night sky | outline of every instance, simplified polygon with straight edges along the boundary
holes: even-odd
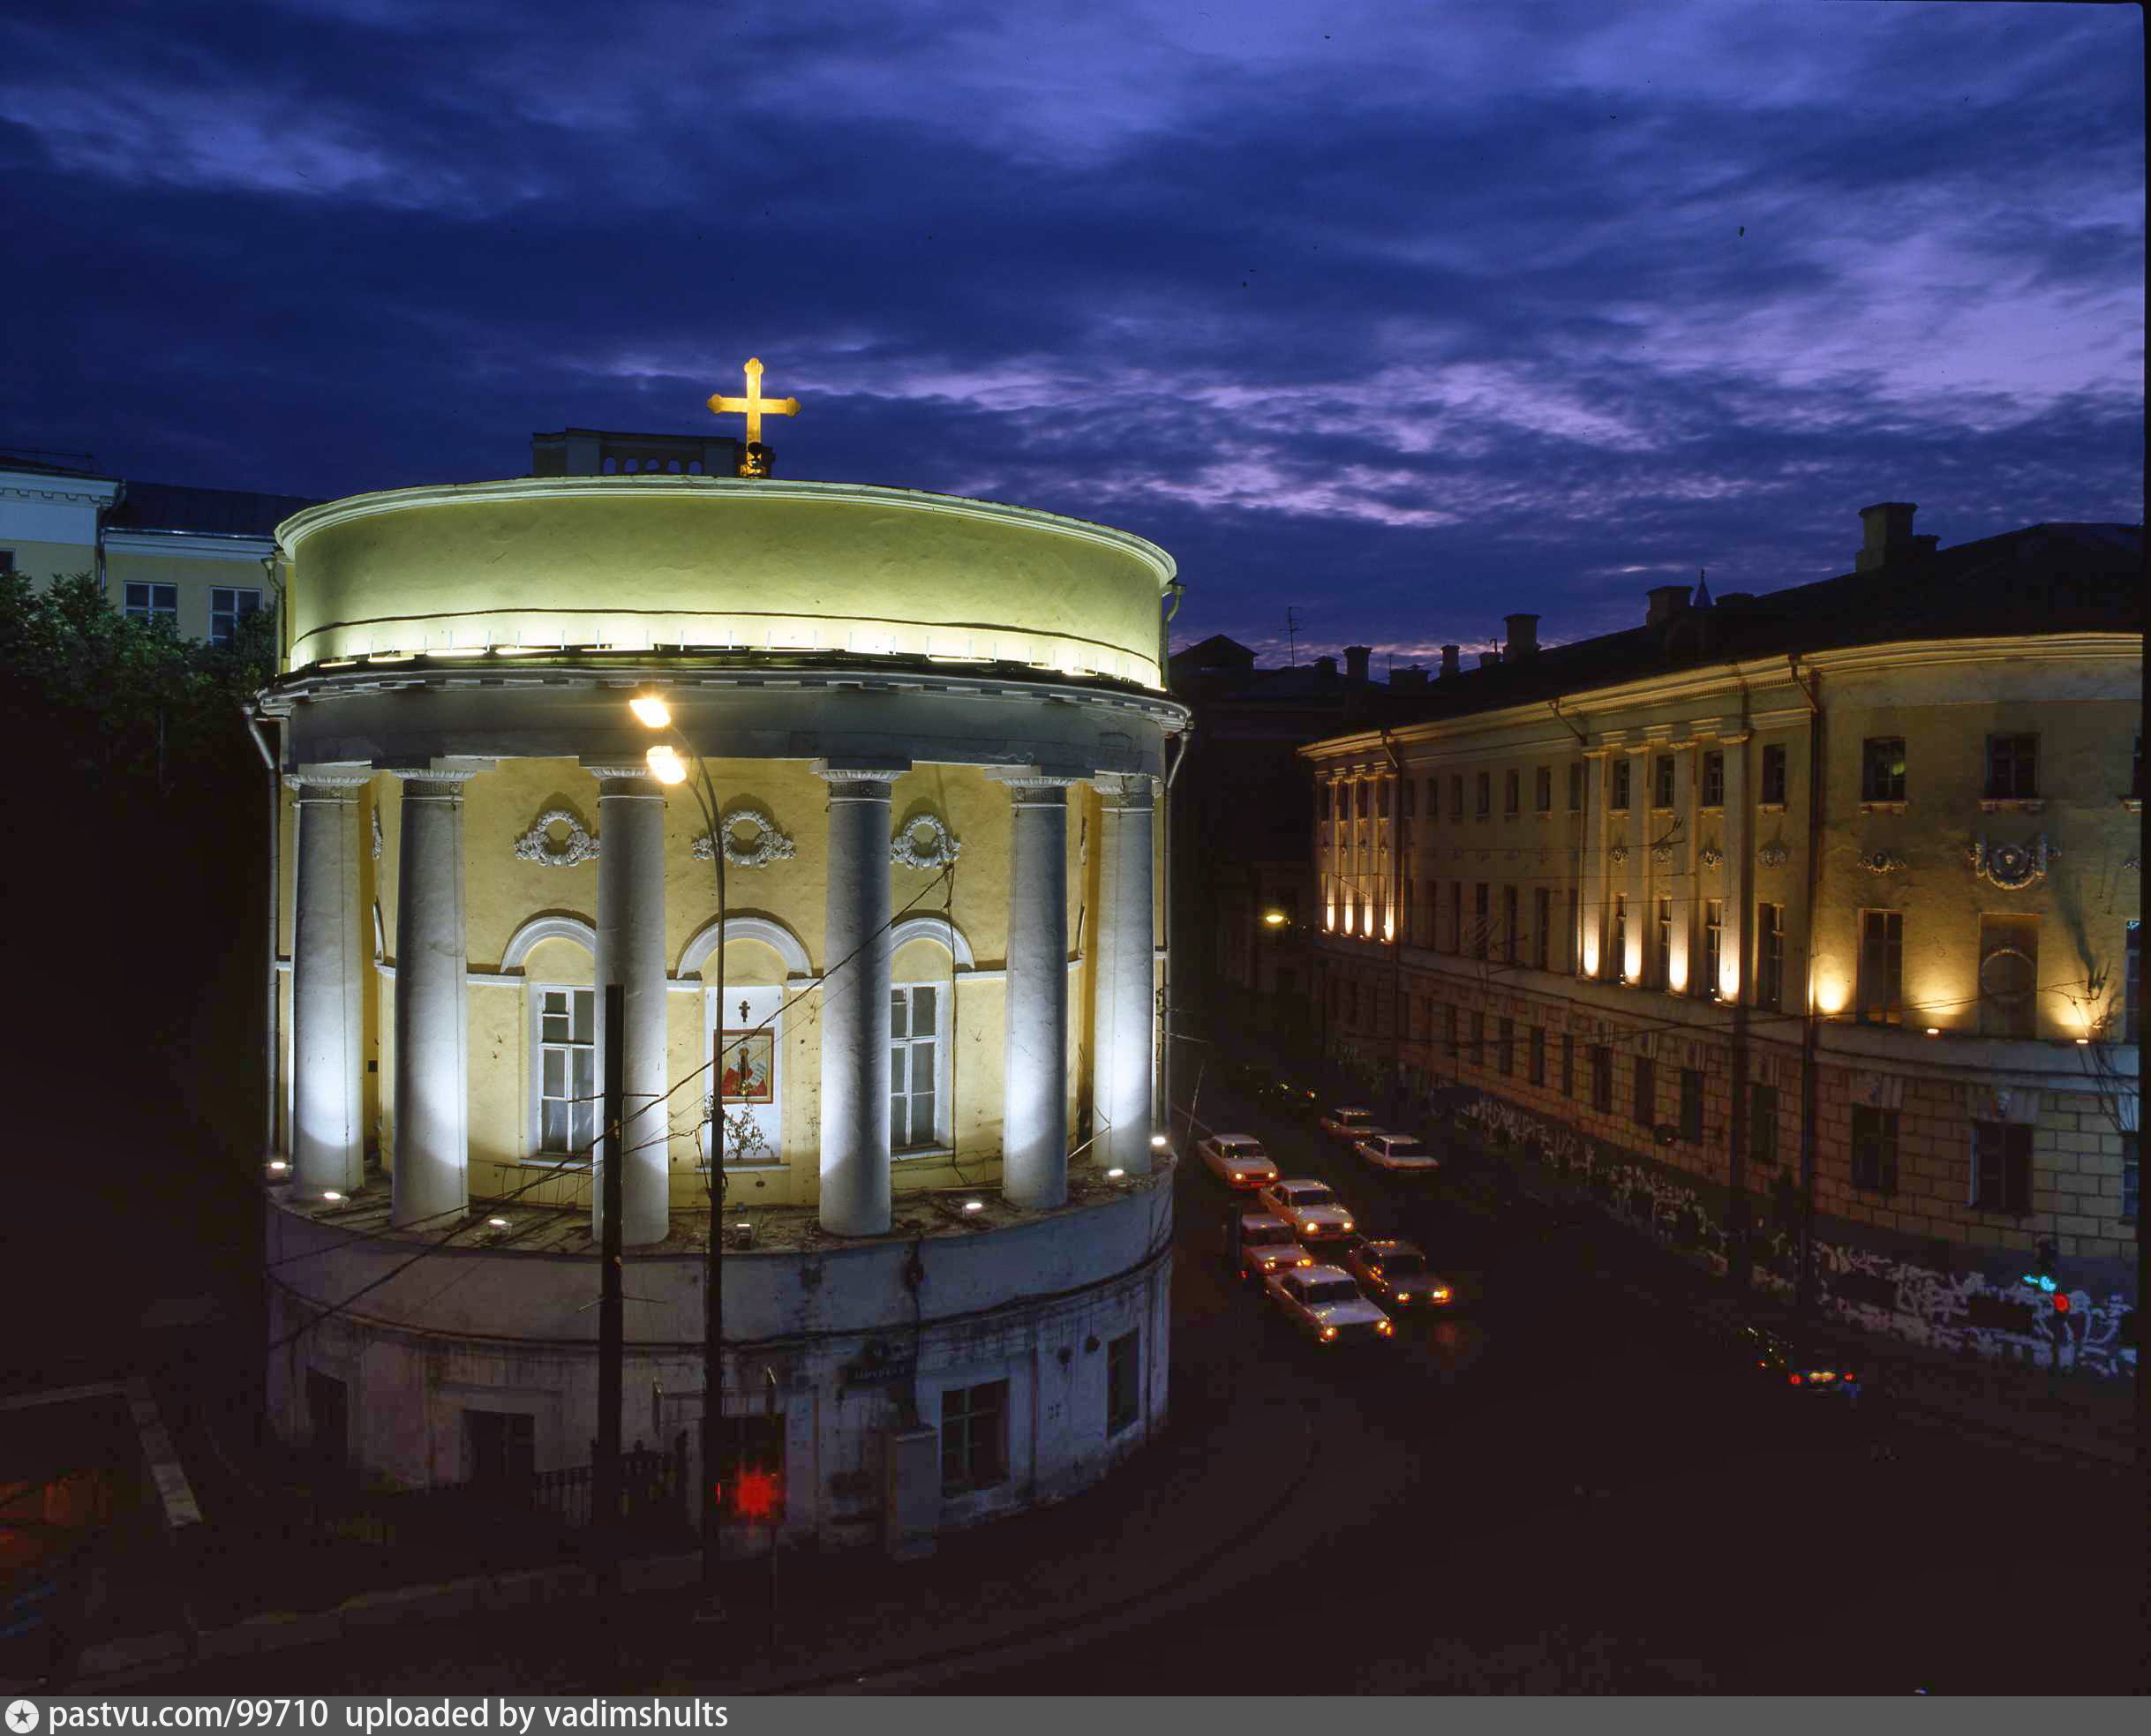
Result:
[[[91,451],[104,471],[145,480],[314,495],[523,473],[533,430],[703,431],[750,353],[804,413],[768,425],[782,476],[894,484],[1008,500],[1122,525],[1165,545],[1191,587],[1174,643],[1222,631],[1282,657],[1287,605],[1301,612],[1300,657],[1363,641],[1406,662],[1446,641],[1485,646],[1508,610],[1538,610],[1549,643],[1641,622],[1645,588],[1709,571],[1713,590],[1767,590],[1849,569],[1865,504],[1906,499],[1947,545],[2036,521],[2143,518],[2144,42],[2135,6],[1827,4],[1405,5],[1233,0],[558,4],[348,0],[26,8],[0,25],[0,172],[10,210],[0,441]]]

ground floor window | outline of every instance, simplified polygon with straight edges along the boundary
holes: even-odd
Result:
[[[2021,1215],[2030,1211],[2032,1164],[2031,1156],[2032,1128],[2024,1125],[1987,1121],[1974,1122],[1973,1204],[1975,1208]]]
[[[1856,1105],[1851,1110],[1852,1182],[1856,1188],[1884,1194],[1893,1193],[1896,1188],[1899,1112]]]
[[[1682,1140],[1691,1143],[1700,1143],[1704,1137],[1704,1076],[1700,1069],[1683,1068],[1681,1079],[1681,1124]]]
[[[128,582],[124,587],[124,614],[127,619],[148,623],[162,622],[176,627],[177,620],[177,585]]]
[[[1006,1480],[1008,1385],[1006,1379],[943,1392],[940,1435],[944,1495],[954,1496],[997,1484]]]
[[[1612,1114],[1613,1104],[1613,1068],[1611,1048],[1604,1045],[1594,1045],[1591,1050],[1593,1088],[1593,1105],[1596,1111],[1602,1114]]]
[[[1109,1436],[1117,1434],[1135,1424],[1140,1413],[1139,1333],[1132,1331],[1111,1340],[1108,1344],[1106,1430]]]
[[[2140,1206],[2140,1134],[2135,1131],[2125,1131],[2120,1135],[2122,1148],[2122,1189],[2121,1218],[2124,1222],[2132,1224],[2137,1221]]]
[[[211,593],[210,641],[214,645],[229,646],[233,643],[239,622],[259,611],[261,593],[258,589],[212,587]]]
[[[1534,1026],[1531,1028],[1529,1046],[1529,1080],[1532,1085],[1542,1086],[1546,1083],[1546,1033],[1543,1027]]]
[[[1561,1040],[1561,1093],[1566,1098],[1575,1095],[1575,1039],[1572,1033],[1564,1033]]]
[[[349,1388],[343,1379],[310,1369],[305,1382],[308,1430],[315,1457],[329,1469],[343,1469],[350,1459]]]
[[[1632,1111],[1633,1119],[1638,1125],[1653,1126],[1656,1119],[1655,1064],[1649,1057],[1636,1056],[1633,1064],[1634,1099]]]
[[[1749,1156],[1756,1163],[1775,1164],[1779,1157],[1779,1091],[1776,1086],[1756,1085],[1749,1086],[1750,1127]]]
[[[468,1480],[478,1484],[527,1480],[535,1475],[535,1417],[531,1413],[472,1409],[463,1410],[464,1458]]]

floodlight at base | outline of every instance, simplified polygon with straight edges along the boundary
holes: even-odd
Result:
[[[1105,1172],[1108,1179],[1118,1179],[1124,1177],[1125,1174],[1124,1169],[1118,1168],[1110,1169]]]
[[[645,758],[650,772],[665,785],[677,785],[683,782],[688,775],[688,769],[675,749],[667,744],[656,744],[647,749]]]
[[[335,1202],[342,1200],[344,1197],[340,1191],[330,1190],[324,1191],[322,1197],[325,1201]]]
[[[289,1164],[283,1160],[271,1160],[267,1167],[272,1173],[282,1174],[286,1172],[289,1169]]]
[[[672,719],[669,709],[664,701],[654,694],[639,694],[629,701],[629,709],[637,720],[651,728],[664,728],[670,725]]]
[[[1153,1149],[1162,1150],[1167,1147],[1168,1142],[1167,1135],[1162,1133],[1154,1133],[1151,1136],[1150,1144]]]

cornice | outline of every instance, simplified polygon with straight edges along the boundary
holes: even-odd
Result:
[[[12,499],[72,506],[109,507],[119,497],[119,485],[116,482],[101,484],[79,478],[69,478],[51,485],[38,485],[18,479],[0,483],[0,499]],[[0,472],[19,479],[23,473]]]
[[[615,476],[515,478],[468,484],[430,485],[359,494],[302,510],[277,526],[276,540],[284,552],[294,553],[305,537],[321,530],[376,515],[430,507],[599,497],[660,500],[688,496],[715,505],[729,500],[785,500],[899,510],[1017,525],[1088,543],[1134,558],[1153,569],[1162,597],[1177,575],[1177,565],[1168,552],[1132,532],[1027,507],[873,485],[641,473]]]
[[[257,563],[271,556],[276,549],[273,537],[214,535],[148,530],[106,530],[103,539],[107,553],[195,560],[240,560]]]

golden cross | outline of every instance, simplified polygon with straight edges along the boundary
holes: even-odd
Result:
[[[761,416],[765,413],[795,417],[800,408],[796,398],[764,399],[761,392],[761,378],[765,369],[760,359],[751,358],[745,364],[746,395],[740,397],[715,395],[707,399],[708,408],[718,415],[741,413],[746,417],[746,437],[749,444],[761,443]]]

